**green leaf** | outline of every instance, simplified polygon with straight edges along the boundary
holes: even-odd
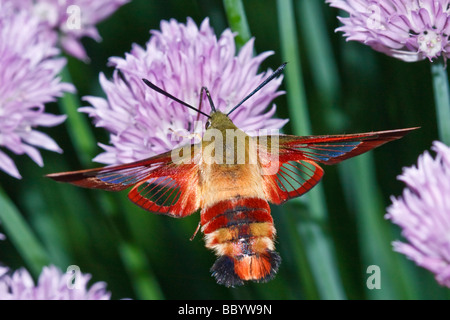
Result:
[[[320,184],[302,198],[308,203],[309,216],[305,219],[297,219],[297,232],[303,238],[304,247],[320,297],[324,299],[344,299],[345,295],[339,274],[338,267],[333,246],[327,233],[327,211],[323,189]],[[297,135],[311,135],[311,127],[305,89],[303,82],[299,48],[297,40],[296,26],[292,1],[288,0],[277,0],[279,30],[283,59],[288,62],[286,69],[286,80],[287,96],[293,129],[293,133]],[[302,200],[290,200],[295,203]]]
[[[59,98],[59,105],[62,112],[68,116],[66,121],[70,137],[80,162],[85,166],[90,165],[97,149],[96,141],[91,128],[86,119],[85,116],[78,111],[80,104],[77,94],[68,93],[66,92],[60,100]],[[61,71],[61,77],[64,82],[72,82],[67,66]]]
[[[243,4],[241,0],[225,0],[223,1],[230,28],[234,31],[238,33],[235,39],[236,44],[239,50],[251,37],[251,33],[248,24]]]
[[[162,292],[156,279],[150,270],[151,270],[145,255],[139,247],[126,242],[122,242],[119,249],[122,259],[129,274],[135,291],[139,299],[148,300],[159,300],[164,298]]]
[[[446,66],[444,62],[440,59],[438,61],[431,63],[431,70],[436,110],[438,129],[440,140],[446,144],[450,146],[450,96],[448,78]]]
[[[35,276],[39,275],[43,266],[49,265],[50,261],[46,251],[38,240],[22,215],[13,203],[7,196],[5,192],[0,187],[0,220],[5,230],[8,237],[14,245],[28,266],[31,273]]]

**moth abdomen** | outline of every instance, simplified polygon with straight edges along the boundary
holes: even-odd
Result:
[[[205,235],[206,247],[214,250],[218,258],[211,270],[218,283],[231,287],[244,284],[244,281],[252,281],[261,282],[270,280],[277,273],[281,258],[274,250],[274,244],[275,230],[267,201],[257,198],[233,198],[233,199],[221,201],[206,209],[201,212],[202,230]]]
[[[217,283],[230,287],[236,287],[244,284],[244,281],[266,282],[272,279],[277,272],[281,261],[281,257],[277,252],[270,250],[266,250],[266,252],[253,255],[245,255],[233,257],[225,255],[218,257],[211,269],[212,274],[216,279]]]

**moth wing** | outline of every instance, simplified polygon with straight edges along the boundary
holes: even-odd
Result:
[[[149,158],[131,163],[78,171],[50,174],[46,176],[60,182],[65,182],[86,188],[101,189],[111,191],[120,191],[132,187],[128,195],[129,199],[146,210],[176,217],[183,217],[191,214],[198,210],[200,201],[198,182],[198,166],[200,154],[198,144],[180,148]]]
[[[329,165],[338,163],[346,159],[362,154],[387,142],[399,139],[416,128],[403,129],[343,135],[304,136],[283,135],[257,136],[257,149],[263,177],[265,191],[269,201],[278,205],[291,198],[300,196],[314,187],[321,179],[323,175],[323,170],[316,162]]]

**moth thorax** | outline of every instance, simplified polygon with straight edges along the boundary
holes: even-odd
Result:
[[[251,164],[257,164],[258,162],[256,140],[246,134],[242,130],[236,129],[228,129],[220,130],[213,128],[206,131],[202,141],[203,157],[206,164],[226,164],[230,165]]]

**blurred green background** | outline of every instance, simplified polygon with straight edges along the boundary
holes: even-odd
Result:
[[[288,93],[276,99],[278,117],[291,119],[283,131],[297,135],[351,133],[421,126],[421,129],[362,156],[325,169],[325,175],[320,185],[303,197],[278,207],[272,205],[273,215],[278,234],[276,245],[283,261],[278,274],[270,283],[251,283],[235,289],[217,285],[209,270],[215,260],[214,254],[205,248],[201,234],[189,241],[199,221],[199,214],[182,219],[175,219],[146,212],[128,201],[126,191],[116,195],[104,191],[86,190],[69,185],[58,184],[43,177],[47,173],[99,166],[82,159],[90,159],[102,151],[98,147],[89,155],[76,153],[67,122],[55,128],[41,130],[51,135],[64,150],[62,155],[43,151],[45,166],[41,169],[25,156],[13,157],[24,179],[18,180],[0,172],[2,188],[22,214],[43,247],[51,262],[65,271],[68,265],[78,265],[83,273],[92,273],[94,281],[106,281],[114,299],[126,297],[136,299],[449,299],[449,290],[439,286],[430,272],[417,267],[403,256],[392,251],[391,242],[401,238],[399,228],[384,219],[385,210],[390,204],[390,195],[400,196],[404,186],[396,177],[402,172],[402,167],[415,164],[418,156],[438,138],[429,61],[410,64],[387,57],[359,43],[348,42],[333,30],[340,25],[335,16],[340,13],[320,0],[244,0],[243,4],[250,33],[255,39],[256,53],[272,50],[276,53],[264,61],[261,70],[274,69],[285,61],[289,62],[282,87]],[[113,69],[106,65],[110,56],[124,56],[134,42],[142,46],[149,40],[149,29],[159,29],[160,21],[174,18],[183,23],[189,15],[199,24],[207,16],[218,37],[229,24],[224,3],[234,6],[239,1],[200,0],[133,0],[97,26],[104,41],[97,43],[89,38],[83,41],[92,62],[87,64],[68,57],[68,71],[78,91],[75,102],[84,105],[79,98],[85,95],[104,96],[98,82],[99,71],[111,75]],[[26,260],[7,235],[9,240],[0,242],[1,262],[15,269],[24,266],[31,270],[38,269]],[[379,266],[381,273],[381,289],[368,290],[366,283],[370,264]],[[105,131],[94,128],[87,116],[82,114],[97,142],[108,143],[108,136]],[[62,113],[57,103],[47,105],[49,113]],[[71,132],[76,136],[84,133]]]

